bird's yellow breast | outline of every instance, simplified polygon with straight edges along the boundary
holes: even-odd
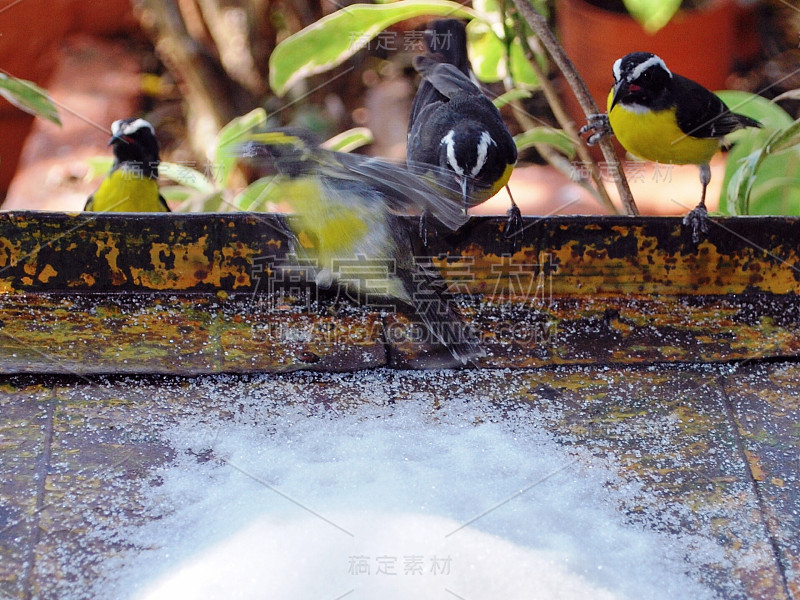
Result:
[[[608,114],[610,124],[616,137],[626,150],[635,156],[648,160],[663,163],[686,164],[706,164],[719,148],[720,140],[713,138],[698,138],[687,135],[678,127],[675,110],[668,110],[635,112],[618,103]],[[613,88],[608,98],[608,107],[610,108],[613,97]]]
[[[161,212],[166,210],[160,200],[157,182],[153,179],[143,177],[122,169],[118,169],[109,174],[104,180],[96,192],[92,196],[88,209],[99,212]]]
[[[500,178],[494,184],[491,189],[491,197],[498,193],[508,182],[515,166],[514,164],[508,164]]]

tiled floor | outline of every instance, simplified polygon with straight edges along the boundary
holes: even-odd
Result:
[[[701,532],[722,548],[727,560],[703,566],[703,580],[726,598],[800,598],[797,573],[800,568],[800,499],[798,483],[800,448],[800,366],[793,362],[745,363],[740,364],[610,368],[575,367],[529,370],[439,371],[411,377],[398,370],[371,371],[369,386],[383,389],[388,403],[401,403],[411,397],[445,407],[466,380],[471,391],[501,405],[521,407],[563,446],[581,448],[618,466],[621,481],[637,483],[641,493],[617,506],[630,520],[677,535]],[[166,429],[192,411],[202,411],[211,421],[234,418],[236,393],[262,393],[269,405],[269,386],[289,384],[297,392],[297,403],[312,412],[321,404],[333,409],[360,402],[364,391],[363,373],[201,377],[203,384],[231,390],[230,400],[198,394],[197,380],[177,378],[56,378],[40,376],[3,377],[0,390],[0,596],[5,599],[84,597],[89,585],[101,574],[103,561],[124,551],[127,546],[112,535],[116,528],[134,526],[147,519],[139,494],[142,484],[158,485],[152,470],[176,458],[163,436]],[[202,460],[214,460],[213,451]]]

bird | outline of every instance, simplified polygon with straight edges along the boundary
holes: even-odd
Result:
[[[708,233],[709,224],[705,202],[707,189],[711,176],[709,161],[721,146],[724,136],[742,128],[761,127],[761,123],[747,116],[732,112],[718,96],[699,84],[670,70],[659,56],[649,52],[633,52],[615,61],[612,69],[614,82],[607,99],[607,115],[594,115],[581,132],[594,131],[587,141],[591,144],[607,133],[613,133],[630,154],[648,160],[663,163],[699,165],[702,188],[700,203],[684,217],[684,224],[691,228],[693,241],[698,244],[702,233]]]
[[[428,53],[415,57],[414,66],[423,79],[413,100],[408,129],[407,162],[412,165],[431,165],[441,168],[445,174],[460,186],[465,210],[480,204],[492,197],[507,184],[517,160],[517,150],[514,140],[496,107],[470,77],[471,72],[467,55],[465,25],[457,19],[441,19],[432,22],[424,37]],[[510,238],[518,238],[523,228],[520,210],[512,198],[505,235]]]
[[[361,298],[372,304],[377,297],[397,300],[410,309],[424,325],[429,340],[444,346],[459,363],[465,364],[485,355],[477,336],[464,322],[455,304],[446,291],[446,283],[436,269],[415,259],[408,224],[401,216],[427,210],[450,230],[456,230],[467,221],[456,187],[444,193],[425,179],[429,174],[416,174],[413,167],[385,160],[327,150],[308,132],[293,130],[274,130],[254,134],[236,151],[239,156],[272,179],[265,189],[266,196],[290,203],[296,217],[287,220],[288,234],[294,251],[313,267],[314,283],[323,290],[336,285],[346,290],[351,298]]]
[[[168,207],[158,188],[159,147],[153,126],[143,118],[129,118],[113,121],[111,128],[112,136],[108,144],[113,148],[114,161],[110,172],[97,189],[87,200],[83,210],[101,212],[170,212]]]

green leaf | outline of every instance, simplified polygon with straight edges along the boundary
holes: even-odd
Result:
[[[233,212],[234,210],[226,200],[223,193],[220,189],[210,194],[191,193],[184,197],[183,201],[174,209],[174,212],[188,212],[192,213],[205,212]],[[166,194],[171,193],[168,188],[162,188],[162,193],[167,200],[171,198]],[[188,188],[180,187],[185,192]]]
[[[736,143],[728,154],[719,207],[724,214],[749,214],[749,191],[754,184],[752,180],[759,165],[753,163],[752,156],[766,146],[770,138],[776,130],[781,130],[792,125],[792,118],[780,107],[760,96],[740,91],[721,91],[716,93],[733,112],[741,113],[757,120],[763,125],[762,129],[749,128],[735,132],[727,137],[727,141]]]
[[[184,187],[203,193],[209,194],[214,192],[216,189],[213,183],[202,173],[186,165],[168,162],[161,162],[159,165],[159,175],[168,178]]]
[[[538,77],[525,54],[519,38],[515,38],[510,47],[510,68],[512,77],[514,84],[524,86],[530,88],[537,88],[540,84]],[[542,60],[545,57],[541,56]]]
[[[754,178],[754,174],[763,157],[763,150],[757,149],[737,162],[737,166],[735,170],[732,174],[725,189],[727,193],[728,205],[731,210],[732,214],[744,215],[749,214],[748,201],[749,192],[752,187]]]
[[[270,86],[275,95],[282,96],[296,82],[312,75],[327,71],[339,65],[365,46],[384,29],[400,21],[424,15],[469,18],[476,16],[475,12],[457,3],[446,0],[402,0],[388,4],[354,4],[326,16],[280,43],[272,53],[269,64]]]
[[[546,144],[553,147],[571,159],[575,155],[576,149],[575,145],[571,139],[561,130],[544,127],[536,127],[513,137],[519,152],[537,144]]]
[[[468,46],[472,69],[478,79],[484,82],[493,83],[501,80],[508,76],[506,45],[502,39],[487,22],[475,18],[467,26]]]
[[[61,122],[58,115],[58,110],[46,91],[29,81],[8,76],[0,72],[0,96],[4,97],[11,104],[27,113],[46,119],[60,126]]]
[[[88,170],[86,177],[88,180],[92,180],[102,175],[106,175],[111,170],[114,161],[113,157],[107,156],[98,156],[96,157],[92,157],[87,160]]]
[[[245,136],[259,126],[267,123],[267,114],[263,108],[257,108],[249,113],[234,119],[220,130],[216,142],[216,146],[211,158],[214,165],[214,179],[217,186],[224,187],[227,183],[231,172],[237,161],[235,147],[244,141]]]
[[[525,89],[517,88],[504,93],[493,100],[493,104],[499,109],[508,104],[515,101],[530,98],[532,95],[531,91]]]
[[[784,177],[765,182],[762,186],[757,187],[751,192],[750,209],[749,215],[774,215],[795,216],[800,215],[800,178]]]
[[[183,202],[194,195],[195,191],[182,185],[175,185],[173,186],[160,186],[159,191],[166,200],[171,203],[178,203]]]
[[[767,99],[751,93],[731,90],[715,92],[719,96],[732,112],[743,114],[759,121],[767,129],[776,129],[790,126],[793,120],[791,116],[779,106]]]
[[[762,149],[757,150],[741,164],[734,174],[732,179],[739,187],[731,192],[738,192],[736,209],[738,214],[783,215],[799,215],[797,200],[800,195],[800,148],[794,147],[777,154],[769,155]]]
[[[776,154],[794,146],[800,141],[800,118],[789,126],[779,130],[774,133],[767,142],[765,149],[768,154]]]
[[[681,4],[681,0],[623,0],[624,5],[633,18],[639,22],[648,33],[654,33],[666,25],[679,9]]]
[[[276,200],[276,194],[280,189],[279,185],[282,178],[274,176],[267,176],[259,179],[252,183],[234,198],[233,204],[238,210],[263,212],[272,210],[271,204]]]
[[[502,23],[503,19],[498,0],[473,0],[472,5],[473,9],[482,15],[482,20],[489,23],[496,24]]]
[[[374,140],[374,136],[369,128],[363,127],[356,127],[343,132],[325,141],[321,146],[329,150],[341,152],[350,152],[365,145],[371,144]]]

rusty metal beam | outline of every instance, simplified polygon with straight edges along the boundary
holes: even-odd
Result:
[[[412,315],[357,305],[354,298],[338,298],[287,278],[276,266],[289,263],[287,243],[278,215],[258,214],[121,215],[12,212],[0,214],[0,373],[37,372],[96,373],[197,373],[295,370],[349,370],[386,365],[415,368],[450,365],[446,351],[417,341]],[[677,218],[586,217],[528,218],[521,250],[510,256],[501,219],[473,218],[458,234],[432,237],[427,248],[416,242],[417,254],[436,265],[459,296],[464,316],[480,330],[488,356],[479,363],[485,367],[527,367],[551,364],[599,364],[726,361],[796,355],[800,342],[800,219],[760,217],[716,219],[707,240],[695,247]]]

